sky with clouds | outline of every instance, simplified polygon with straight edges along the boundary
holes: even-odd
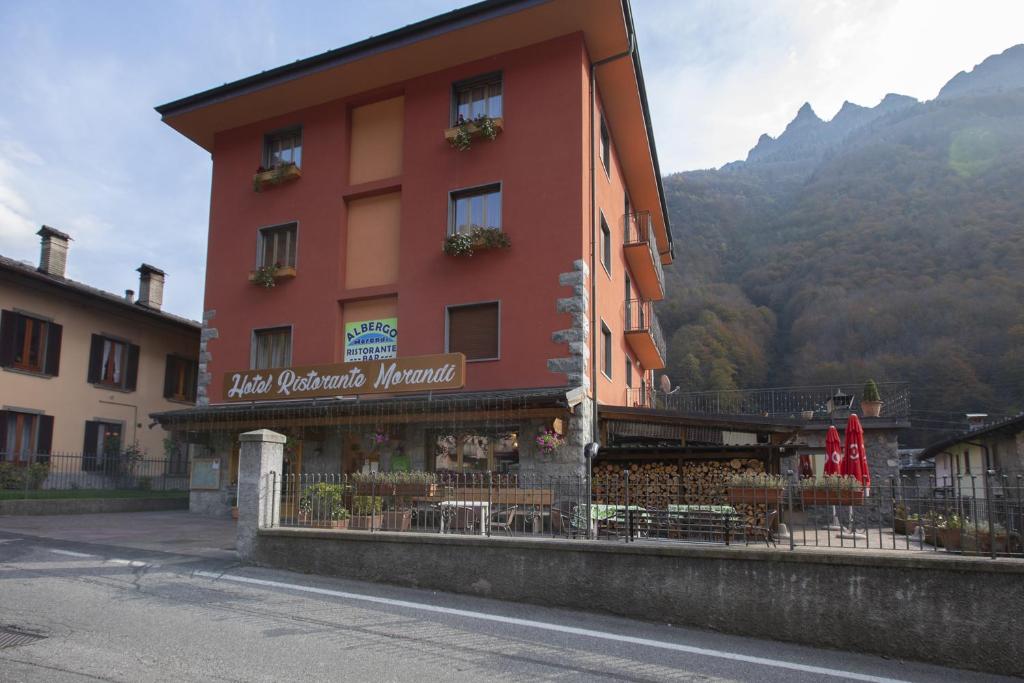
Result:
[[[304,0],[300,3],[263,0],[179,0],[127,2],[111,0],[6,0],[0,3],[0,198],[0,255],[37,262],[39,225],[48,224],[72,235],[68,276],[114,292],[137,288],[137,266],[144,261],[168,271],[165,309],[197,319],[201,313],[210,180],[210,155],[162,124],[153,106],[426,18],[464,4],[447,0]],[[761,133],[779,134],[803,102],[809,101],[821,118],[832,118],[845,99],[871,107],[890,91],[930,100],[951,76],[1024,39],[1024,1],[1008,0],[632,0],[663,172],[713,167],[744,157]]]

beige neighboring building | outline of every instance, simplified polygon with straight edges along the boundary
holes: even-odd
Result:
[[[65,278],[69,236],[43,225],[39,267],[0,256],[0,461],[20,462],[33,453],[82,453],[81,469],[100,470],[104,455],[138,444],[147,459],[166,459],[163,440],[167,434],[160,426],[151,427],[150,413],[194,405],[200,325],[196,322],[161,311],[164,272],[144,263],[139,269],[139,296],[128,290],[120,296]],[[186,474],[188,465],[183,456],[172,453],[166,474]]]

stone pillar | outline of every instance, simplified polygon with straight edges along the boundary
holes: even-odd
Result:
[[[239,511],[236,535],[236,548],[242,561],[246,561],[253,556],[258,529],[276,526],[280,521],[280,496],[283,450],[286,439],[284,435],[264,429],[244,433],[239,436],[240,446],[238,488],[237,500]]]

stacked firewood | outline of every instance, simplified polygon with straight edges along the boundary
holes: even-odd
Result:
[[[765,471],[764,462],[754,459],[734,459],[718,461],[685,461],[681,466],[670,462],[614,463],[598,463],[593,468],[593,489],[595,503],[626,505],[625,471],[629,470],[629,504],[652,509],[664,509],[673,504],[700,505],[729,505],[728,493],[729,481],[733,475],[743,473],[760,473]],[[733,504],[737,512],[746,517],[748,524],[761,525],[766,521],[767,504]]]

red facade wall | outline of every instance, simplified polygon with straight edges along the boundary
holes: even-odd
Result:
[[[219,134],[215,141],[205,309],[217,311],[210,323],[219,336],[209,342],[212,402],[223,400],[221,374],[248,367],[252,329],[290,324],[293,328],[293,365],[340,361],[343,353],[341,301],[397,293],[400,356],[444,352],[445,306],[489,300],[501,301],[501,360],[467,364],[467,390],[562,386],[566,376],[547,371],[547,359],[569,355],[566,346],[551,342],[551,333],[571,326],[570,315],[556,312],[556,300],[572,293],[557,280],[579,258],[589,258],[588,186],[580,182],[588,122],[579,115],[587,94],[580,76],[586,60],[581,35],[572,35],[406,82],[354,99],[342,100]],[[345,291],[346,198],[399,186],[402,195],[402,216],[398,282],[391,286]],[[404,94],[405,120],[402,176],[354,187],[347,184],[350,107]],[[449,191],[494,182],[503,183],[503,228],[513,242],[510,249],[462,258],[444,256]],[[496,70],[503,72],[505,130],[494,142],[478,141],[465,153],[451,149],[441,135],[448,122],[452,82]],[[297,277],[268,290],[246,280],[255,263],[258,227],[298,221]],[[260,161],[263,134],[295,123],[303,126],[302,179],[255,194],[251,179]],[[620,228],[614,256],[620,274],[623,269]],[[617,303],[622,299],[622,283],[609,290]],[[608,214],[614,233],[621,209]]]

